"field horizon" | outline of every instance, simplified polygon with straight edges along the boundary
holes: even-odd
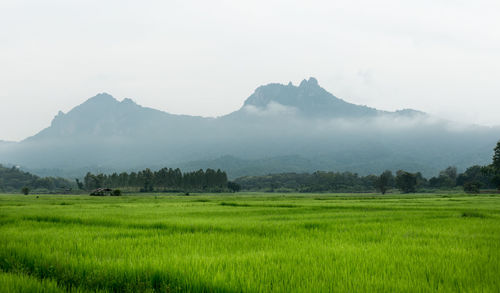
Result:
[[[197,291],[202,292],[346,292],[378,292],[467,291],[498,292],[500,288],[500,197],[496,194],[469,195],[465,194],[310,194],[242,193],[238,194],[199,194],[188,196],[145,194],[116,197],[93,197],[85,195],[0,195],[0,286],[8,292],[26,291],[49,292],[77,291],[82,292],[153,292]]]

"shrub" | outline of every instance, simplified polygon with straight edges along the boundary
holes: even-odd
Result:
[[[234,182],[229,181],[227,184],[228,189],[233,192],[237,192],[240,191],[241,187],[240,185]]]
[[[30,191],[31,190],[27,187],[23,187],[21,190],[21,191],[24,195],[28,195]]]
[[[463,187],[463,188],[466,193],[477,194],[480,192],[480,183],[476,181],[472,181],[470,182],[466,182]]]
[[[121,196],[122,194],[121,190],[120,189],[116,189],[112,191],[111,195],[114,196]]]

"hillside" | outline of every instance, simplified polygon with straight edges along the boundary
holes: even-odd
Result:
[[[49,177],[41,178],[28,172],[22,171],[15,167],[8,168],[0,165],[0,192],[19,192],[23,187],[27,187],[31,189],[43,189],[52,191],[58,189],[65,189],[69,188],[73,185],[66,180],[61,178],[57,178]]]

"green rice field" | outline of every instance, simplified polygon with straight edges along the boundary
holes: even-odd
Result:
[[[118,197],[92,197],[85,195],[0,195],[0,292],[250,292],[500,292],[500,195],[422,194],[403,195],[399,194],[313,194],[239,193],[235,194],[167,195],[130,195]]]

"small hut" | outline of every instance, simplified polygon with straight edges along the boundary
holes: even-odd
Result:
[[[109,188],[98,188],[94,190],[89,194],[92,196],[102,196],[113,195],[113,190]]]

